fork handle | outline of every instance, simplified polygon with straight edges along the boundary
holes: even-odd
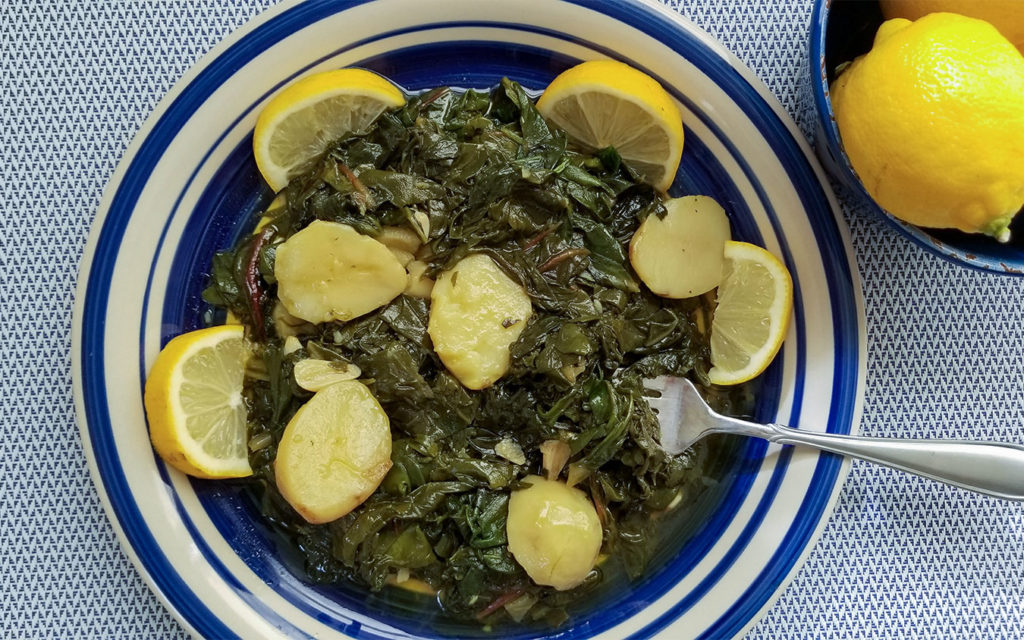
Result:
[[[876,438],[804,431],[776,424],[768,424],[759,436],[775,443],[810,446],[818,449],[873,462],[966,489],[1009,500],[1024,500],[1024,445],[953,440]]]

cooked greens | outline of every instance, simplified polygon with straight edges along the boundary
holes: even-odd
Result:
[[[557,625],[566,620],[566,605],[598,584],[610,564],[638,578],[658,541],[656,514],[701,492],[712,439],[679,456],[667,456],[658,445],[658,421],[645,399],[643,380],[660,375],[688,376],[704,386],[708,400],[720,411],[736,415],[750,410],[750,390],[708,388],[710,305],[704,297],[673,301],[656,296],[639,282],[625,254],[631,235],[648,215],[664,216],[661,196],[634,176],[612,147],[592,153],[577,148],[539,115],[521,86],[506,80],[489,93],[441,88],[413,97],[404,107],[382,114],[370,129],[341,141],[287,185],[285,206],[262,230],[214,258],[206,301],[231,311],[248,326],[258,352],[245,388],[249,405],[251,486],[264,514],[304,556],[307,577],[318,584],[350,580],[380,591],[398,576],[410,576],[431,585],[447,615],[492,624],[508,619]],[[413,230],[425,244],[417,254],[431,279],[469,254],[485,254],[529,293],[534,311],[511,350],[511,369],[494,385],[477,392],[464,388],[435,355],[428,332],[429,300],[402,294],[382,308],[345,323],[304,324],[277,310],[273,262],[279,245],[315,220],[344,223],[371,237],[394,225]],[[354,364],[390,419],[393,465],[377,491],[351,513],[329,524],[307,524],[281,496],[273,476],[277,444],[290,417],[313,395],[296,384],[291,370],[305,357]],[[505,527],[510,493],[526,475],[541,473],[541,444],[560,439],[570,447],[569,472],[596,507],[604,532],[604,552],[612,556],[577,588],[563,592],[535,585],[509,553]]]

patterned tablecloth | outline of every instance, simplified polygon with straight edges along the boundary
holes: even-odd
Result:
[[[81,253],[101,193],[125,148],[162,95],[207,50],[274,0],[96,0],[88,2],[0,0],[0,323],[0,430],[0,638],[179,638],[186,634],[151,594],[119,547],[90,480],[73,412],[69,359],[72,297]],[[829,524],[795,580],[748,637],[755,638],[1024,638],[1024,506],[978,496],[867,464],[855,463]],[[867,382],[862,431],[869,435],[1024,440],[1024,280],[963,270],[924,253],[887,227],[848,205],[846,211],[866,297],[868,349]],[[762,78],[806,131],[808,119],[798,99],[812,0],[669,0],[669,4],[719,39]]]

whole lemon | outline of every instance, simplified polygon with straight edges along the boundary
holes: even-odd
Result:
[[[1020,50],[1024,53],[1024,2],[1020,0],[881,0],[882,13],[887,18],[902,18],[914,20],[933,12],[950,12],[984,20],[991,23],[995,27]]]
[[[846,153],[863,184],[878,204],[894,215],[916,225],[985,233],[1005,241],[1010,220],[1024,205],[1024,56],[988,22],[949,13],[933,13],[917,20],[893,19],[881,24],[871,50],[853,62],[834,82],[831,93],[836,119]]]

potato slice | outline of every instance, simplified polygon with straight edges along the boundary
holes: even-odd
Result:
[[[667,213],[664,218],[649,216],[636,231],[630,243],[630,261],[635,271],[652,292],[667,298],[687,298],[705,293],[718,285],[722,277],[725,243],[731,239],[729,222],[724,210],[714,199],[704,196],[688,196],[665,201]]]
[[[337,320],[346,321],[374,310],[388,303],[406,288],[407,272],[388,248],[373,238],[362,235],[348,225],[324,221],[315,221],[280,245],[277,250],[274,270],[278,285],[278,296],[288,312],[297,318],[315,323]]]
[[[487,255],[475,254],[464,258],[438,278],[432,289],[428,329],[435,351],[448,369],[463,385],[471,389],[483,389],[494,383],[507,371],[510,361],[509,346],[518,339],[532,313],[531,301],[524,288],[510,278]]]
[[[595,507],[586,494],[561,482],[532,475],[523,479],[530,486],[513,492],[509,501],[506,528],[509,551],[536,584],[555,587],[558,591],[570,589],[581,583],[594,567],[601,548],[603,532]]]
[[[286,427],[279,445],[274,465],[277,486],[284,498],[310,523],[330,522],[345,515],[364,501],[374,492],[392,465],[389,420],[378,402],[363,384],[353,381],[343,381],[323,388],[296,412]]]

